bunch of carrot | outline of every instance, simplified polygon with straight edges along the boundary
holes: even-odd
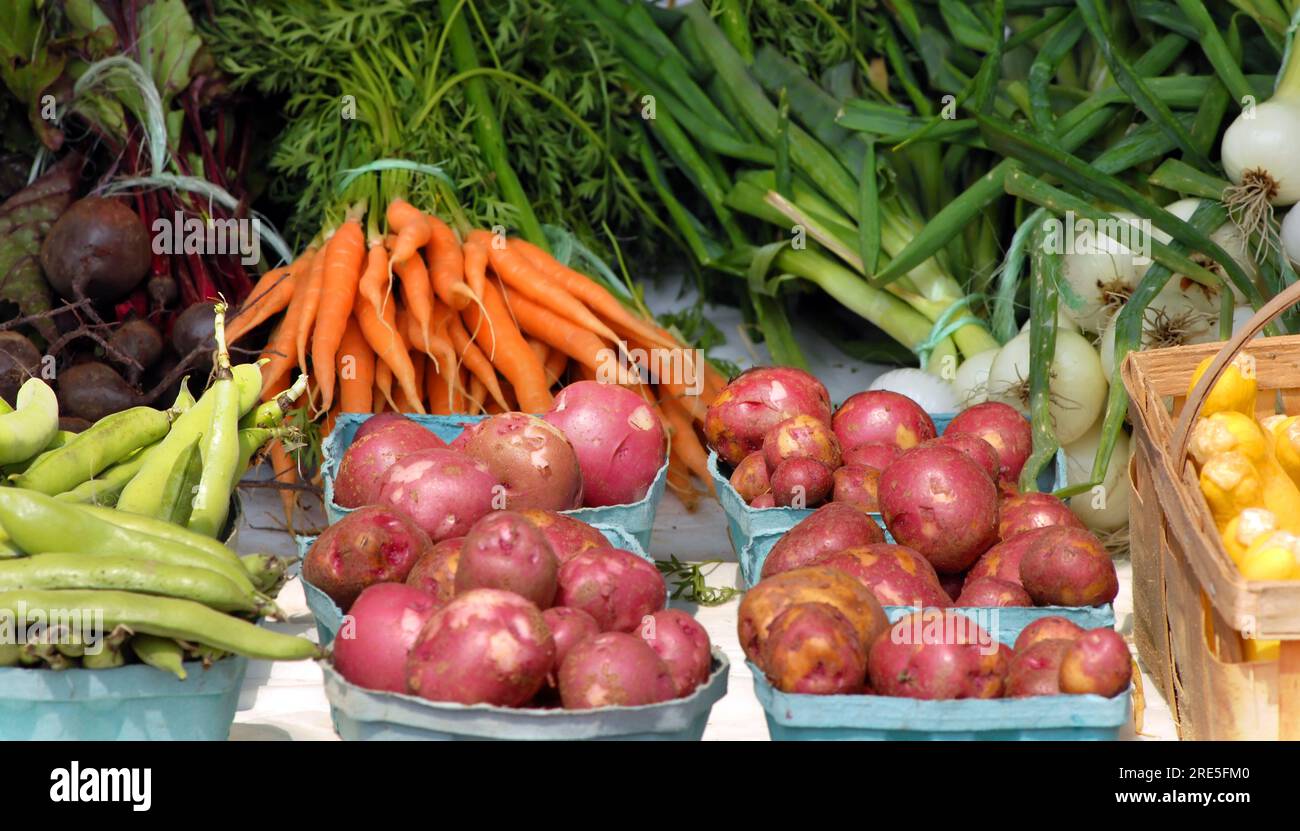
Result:
[[[357,207],[333,231],[307,247],[293,263],[265,273],[228,325],[231,343],[275,316],[283,314],[263,353],[264,399],[284,391],[297,371],[311,371],[311,406],[327,434],[340,412],[470,414],[521,411],[540,414],[551,406],[553,389],[575,380],[607,380],[601,362],[666,349],[678,351],[688,363],[695,354],[666,330],[630,310],[605,287],[528,242],[479,229],[457,230],[399,198],[385,207],[386,234],[379,233],[377,217],[371,217],[369,235],[363,229],[364,209]],[[698,394],[672,379],[626,384],[657,408],[670,438],[669,486],[692,508],[699,495],[692,474],[708,487],[707,455],[697,431],[709,403],[726,381],[707,364],[690,368],[703,374]],[[294,465],[284,456],[273,459],[278,477],[291,478]]]

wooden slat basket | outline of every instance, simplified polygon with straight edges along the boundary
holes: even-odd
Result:
[[[1186,452],[1190,431],[1211,388],[1242,348],[1255,358],[1259,415],[1272,415],[1279,405],[1290,414],[1300,414],[1300,335],[1252,339],[1271,321],[1300,299],[1299,283],[1271,300],[1226,344],[1219,343],[1130,353],[1120,372],[1131,400],[1130,413],[1134,428],[1134,454],[1128,467],[1133,490],[1130,518],[1136,644],[1143,661],[1170,704],[1182,739],[1300,739],[1300,581],[1246,581],[1224,548]],[[1243,654],[1243,636],[1282,641],[1279,661],[1247,661]],[[1213,355],[1215,360],[1189,395],[1188,387],[1198,363]]]

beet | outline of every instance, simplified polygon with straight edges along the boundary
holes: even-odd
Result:
[[[59,217],[46,236],[41,249],[41,266],[47,280],[55,291],[67,300],[74,301],[82,296],[104,302],[113,302],[129,294],[145,277],[153,256],[149,233],[137,215],[117,199],[86,197],[75,202]]]
[[[131,367],[124,362],[120,365],[123,370],[140,372],[149,369],[160,359],[164,346],[163,339],[157,328],[147,320],[135,319],[124,322],[116,328],[108,340],[109,345],[119,352],[137,363],[138,367]]]
[[[189,306],[174,319],[171,335],[172,346],[177,355],[183,358],[200,349],[207,351],[215,349],[214,328],[214,313],[213,304],[209,302],[198,302]]]
[[[94,422],[107,415],[131,408],[141,403],[140,394],[128,384],[116,371],[106,364],[98,362],[87,362],[74,365],[60,372],[57,380],[60,414],[82,418]]]
[[[17,332],[4,330],[0,335],[0,395],[12,406],[15,401],[18,390],[27,379],[37,376],[41,366],[42,354],[28,338]]]

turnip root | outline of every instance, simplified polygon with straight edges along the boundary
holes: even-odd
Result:
[[[485,588],[500,589],[520,595],[542,609],[550,608],[557,592],[558,562],[545,535],[523,516],[512,511],[499,511],[487,515],[474,524],[465,538],[456,571],[455,586],[458,595],[474,589]]]
[[[768,470],[773,473],[786,459],[799,458],[809,458],[817,461],[833,471],[841,465],[841,455],[838,439],[824,420],[804,414],[800,414],[781,422],[769,430],[764,437],[762,451]]]
[[[950,447],[966,455],[979,465],[995,483],[1001,478],[1001,460],[996,450],[983,437],[970,433],[955,432],[948,430],[943,435],[922,444],[937,444]]]
[[[562,606],[555,606],[542,612],[543,618],[554,640],[556,649],[552,684],[558,684],[558,670],[571,650],[579,643],[600,633],[600,626],[591,615],[580,609]]]
[[[1101,606],[1114,600],[1118,592],[1118,581],[1115,567],[1108,553],[1094,535],[1084,529],[1059,527],[1050,545],[1036,546],[1025,553],[1020,564],[1021,584],[1038,605],[1080,606]]]
[[[583,503],[583,477],[575,449],[559,429],[538,417],[516,412],[494,415],[468,427],[456,441],[457,448],[468,456],[483,463],[489,471],[505,488],[505,508],[518,511],[536,509],[561,511],[579,508]]]
[[[405,669],[407,656],[427,620],[444,604],[436,598],[409,586],[396,583],[381,583],[367,587],[352,605],[332,645],[333,663],[338,672],[351,683],[370,689],[401,693],[407,692]]]
[[[1023,607],[1034,606],[1033,601],[1020,585],[994,577],[982,577],[966,582],[960,595],[952,605],[959,607]]]
[[[663,608],[666,600],[666,583],[654,565],[630,552],[610,547],[586,550],[571,558],[560,568],[558,578],[559,588],[554,604],[582,609],[596,619],[603,631],[633,632],[641,623],[643,618]]]
[[[863,444],[851,449],[842,449],[842,465],[847,466],[860,466],[871,467],[882,471],[902,454],[902,450],[896,444],[877,442]]]
[[[605,536],[595,528],[575,518],[551,511],[535,510],[527,510],[519,512],[537,527],[546,537],[560,565],[566,562],[577,554],[590,549],[607,547],[609,543]]]
[[[918,553],[904,546],[886,543],[878,543],[834,552],[818,558],[814,565],[838,569],[859,579],[870,589],[881,604],[899,606],[944,607],[951,605],[951,600],[941,587],[937,574],[928,561]]]
[[[1057,534],[1056,526],[1049,527],[1031,530],[1002,541],[988,549],[968,572],[965,579],[966,583],[985,577],[992,577],[1021,586],[1020,565],[1026,552],[1038,547],[1050,547]]]
[[[1084,529],[1085,527],[1064,502],[1051,494],[1035,492],[1028,492],[1003,499],[1000,505],[999,520],[999,539],[1006,540],[1023,532],[1049,526],[1060,526]]]
[[[569,653],[560,669],[559,680],[560,695],[565,709],[590,709],[609,706],[640,706],[671,700],[674,696],[674,682],[667,666],[651,647],[638,637],[620,632],[607,632],[587,639],[576,645]]]
[[[667,666],[674,685],[675,697],[680,698],[689,695],[708,678],[712,664],[711,646],[709,637],[704,627],[684,611],[673,609],[663,609],[644,619],[636,632],[655,652]]]
[[[825,501],[832,491],[834,482],[832,471],[822,463],[810,458],[795,457],[782,462],[771,475],[772,493],[776,504],[783,507],[806,508],[814,507]]]
[[[1088,631],[1070,643],[1061,660],[1059,680],[1061,692],[1069,694],[1094,694],[1109,698],[1118,695],[1128,688],[1132,677],[1132,659],[1124,638],[1112,629],[1101,628]]]
[[[757,663],[761,658],[763,646],[771,623],[785,609],[798,603],[815,602],[827,603],[838,610],[852,624],[861,644],[868,644],[887,627],[888,622],[883,609],[873,593],[864,583],[848,574],[833,568],[814,566],[789,571],[764,579],[745,593],[740,606],[738,618],[738,637],[748,659]]]
[[[892,444],[902,450],[906,450],[936,436],[936,428],[930,416],[913,400],[897,393],[880,390],[869,390],[852,395],[836,410],[832,419],[832,428],[843,449],[851,449],[867,443],[881,443]]]
[[[748,455],[736,466],[729,480],[731,485],[743,501],[750,502],[755,498],[771,491],[771,484],[767,464],[763,453],[756,452]]]
[[[540,612],[532,603],[514,593],[493,589],[477,589],[458,596],[428,620],[409,653],[405,667],[408,691],[429,700],[516,707],[523,705],[537,694],[554,664],[555,642]]]
[[[796,415],[804,414],[828,423],[831,416],[829,395],[824,385],[808,373],[792,367],[759,367],[747,371],[736,377],[716,397],[706,413],[704,431],[708,445],[729,465],[736,466],[749,454],[761,450],[766,432],[781,422]]]
[[[543,418],[562,432],[575,451],[581,471],[583,504],[589,507],[634,503],[645,497],[665,461],[666,438],[662,422],[643,398],[625,388],[590,381],[581,381],[566,387],[556,395],[551,409]]]
[[[384,475],[395,463],[416,452],[429,449],[445,448],[445,444],[433,433],[404,418],[398,423],[390,423],[387,427],[371,433],[353,442],[343,456],[334,482],[333,502],[348,509],[378,503],[380,483]]]
[[[455,583],[456,572],[465,537],[457,537],[438,542],[414,564],[405,581],[407,585],[432,595],[442,603],[448,602],[456,594]]]
[[[968,618],[951,609],[928,609],[905,616],[874,640],[869,652],[868,671],[872,687],[876,694],[934,700],[969,698],[996,698],[1002,694],[1011,654],[1008,648],[998,643],[984,630]]]
[[[1048,616],[1033,621],[1022,630],[1015,641],[1014,647],[1015,653],[1020,653],[1040,641],[1047,640],[1060,640],[1073,641],[1082,635],[1085,631],[1079,625],[1068,619],[1060,616]]]
[[[910,450],[882,472],[879,489],[881,512],[887,527],[897,542],[919,551],[940,573],[954,573],[968,569],[996,540],[997,518],[997,488],[984,470],[967,456],[949,447],[931,446]]]
[[[342,610],[348,610],[364,589],[376,583],[404,581],[417,561],[433,547],[430,539],[411,518],[401,511],[385,506],[367,506],[349,514],[321,534],[306,555],[303,566],[303,578],[328,595]]]
[[[762,566],[761,577],[765,579],[774,575],[811,564],[820,557],[849,548],[885,542],[883,532],[873,519],[852,506],[840,503],[831,503],[819,508],[788,531],[773,547]]]
[[[492,510],[500,485],[483,464],[451,449],[430,449],[411,454],[389,468],[381,480],[378,498],[379,502],[405,510],[435,542],[467,534],[473,524]],[[381,433],[372,438],[383,438]]]
[[[878,491],[881,472],[876,468],[861,466],[843,466],[833,472],[832,502],[851,505],[861,511],[869,513],[878,513],[880,509]]]
[[[988,402],[970,408],[957,415],[952,421],[945,432],[971,433],[984,439],[997,451],[1001,464],[1001,475],[1003,480],[1012,483],[1018,481],[1022,469],[1032,451],[1032,435],[1030,423],[1014,408],[1004,403]]]
[[[1065,654],[1072,642],[1064,639],[1042,639],[1035,642],[1023,650],[1017,649],[1011,661],[1007,676],[1005,695],[1010,698],[1060,694],[1060,667]]]
[[[764,647],[760,665],[772,686],[787,693],[824,695],[861,693],[864,685],[866,670],[866,653],[852,625],[836,608],[825,603],[811,602],[791,605],[773,620]]]

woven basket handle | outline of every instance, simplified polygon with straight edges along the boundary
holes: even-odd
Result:
[[[1213,387],[1245,344],[1290,307],[1300,301],[1300,282],[1296,282],[1274,297],[1258,310],[1241,329],[1226,342],[1196,385],[1190,392],[1171,436],[1176,465],[1175,469],[1180,475],[1186,464],[1190,432]]]

